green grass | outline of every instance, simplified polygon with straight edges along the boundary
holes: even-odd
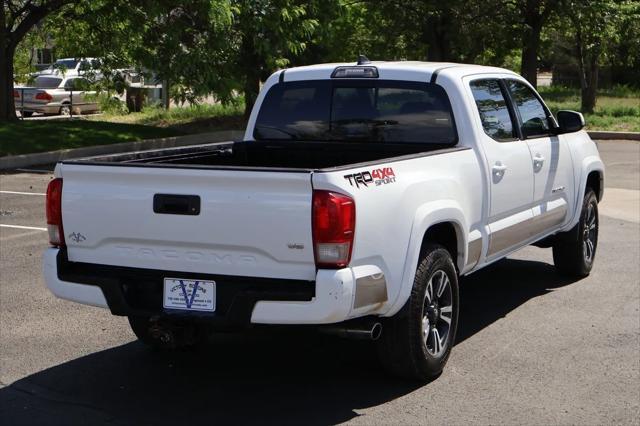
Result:
[[[22,121],[0,125],[0,156],[24,154],[108,144],[179,135],[184,133],[176,129],[156,127],[136,124],[106,122],[90,120],[70,120],[62,119],[60,120],[38,121]]]
[[[588,130],[623,131],[640,132],[640,90],[631,88],[627,86],[614,86],[613,88],[599,91],[595,110],[593,114],[584,114]],[[538,88],[540,93],[553,113],[563,109],[580,111],[580,93],[579,89],[556,86]]]
[[[118,123],[138,124],[163,128],[175,129],[185,133],[200,133],[219,130],[235,130],[244,129],[246,122],[243,117],[244,103],[240,99],[236,104],[228,105],[214,104],[196,105],[185,107],[173,107],[168,110],[152,107],[145,108],[142,112],[123,115],[111,115],[107,114],[91,118],[97,120]]]
[[[245,121],[242,115],[244,106],[241,101],[234,105],[200,105],[180,108],[174,107],[167,111],[159,108],[149,107],[138,113],[124,114],[103,114],[70,120],[24,121],[0,125],[0,156],[24,154],[140,140],[230,129],[244,129]]]

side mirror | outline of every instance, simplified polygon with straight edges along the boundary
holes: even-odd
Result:
[[[557,112],[557,119],[559,127],[559,133],[569,133],[576,132],[584,128],[585,122],[583,115],[579,112],[567,110],[562,110]]]

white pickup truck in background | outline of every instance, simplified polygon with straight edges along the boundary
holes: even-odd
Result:
[[[57,297],[111,309],[112,314],[128,316],[135,335],[150,345],[172,347],[195,343],[211,331],[242,328],[254,324],[306,324],[343,335],[375,339],[382,362],[394,374],[426,381],[441,373],[454,342],[458,316],[458,279],[531,244],[553,248],[554,263],[561,274],[587,276],[593,265],[598,235],[598,201],[602,198],[604,167],[595,145],[583,130],[584,120],[578,112],[560,111],[555,119],[534,89],[523,78],[505,69],[445,63],[369,62],[363,58],[356,64],[326,64],[278,71],[265,82],[249,120],[244,141],[61,162],[47,191],[47,218],[52,246],[44,253],[44,273],[48,287]]]

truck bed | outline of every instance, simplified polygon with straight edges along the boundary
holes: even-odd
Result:
[[[338,168],[354,164],[378,161],[384,159],[427,153],[452,147],[452,145],[392,143],[328,142],[286,141],[263,142],[250,141],[246,142],[226,142],[159,150],[147,151],[108,157],[93,157],[88,159],[71,161],[94,164],[106,163],[112,165],[139,165],[213,167],[295,169],[317,169]]]

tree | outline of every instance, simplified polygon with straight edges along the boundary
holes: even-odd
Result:
[[[79,15],[79,19],[63,19],[71,24],[57,30],[61,50],[78,55],[101,57],[109,67],[136,64],[154,72],[160,80],[170,81],[173,99],[196,101],[199,97],[213,93],[224,102],[230,101],[235,93],[241,92],[245,94],[246,116],[250,112],[259,91],[260,83],[277,69],[287,66],[295,56],[304,51],[317,25],[317,20],[309,16],[310,6],[301,0],[195,0],[188,2],[173,0],[96,0],[66,13]]]
[[[620,18],[616,24],[616,37],[614,41],[607,49],[607,62],[610,67],[612,81],[617,83],[638,86],[640,85],[640,1],[628,2],[621,6]]]
[[[542,30],[550,15],[558,5],[558,0],[522,0],[515,2],[520,14],[522,25],[522,29],[521,40],[522,44],[521,67],[520,71],[522,76],[529,81],[532,86],[537,87],[537,81],[538,57]]]
[[[235,87],[227,80],[229,64],[233,59],[228,52],[229,34],[232,18],[230,3],[224,0],[194,0],[187,2],[172,0],[93,0],[75,8],[61,11],[58,17],[48,22],[50,30],[58,42],[57,50],[72,57],[99,57],[102,74],[111,74],[114,69],[132,67],[147,70],[158,82],[165,81],[169,82],[171,98],[178,101],[188,100],[194,102],[201,96],[215,91],[221,98],[228,99]]]
[[[232,0],[233,21],[230,46],[236,59],[230,77],[237,78],[245,98],[245,117],[249,115],[257,97],[260,87],[260,82],[265,80],[276,69],[285,67],[290,63],[292,58],[304,51],[318,24],[317,20],[309,16],[309,7],[304,1],[286,0]]]
[[[14,57],[17,46],[25,37],[31,29],[48,15],[68,4],[73,3],[75,0],[4,0],[0,13],[0,122],[14,120],[16,119],[13,91]]]
[[[596,103],[600,61],[607,38],[614,34],[615,22],[620,10],[620,6],[627,2],[618,2],[611,0],[583,0],[579,1],[565,0],[565,5],[572,27],[572,31],[575,44],[574,52],[578,65],[581,90],[581,111],[588,113],[593,113]]]
[[[505,0],[453,0],[445,2],[434,0],[389,0],[349,3],[349,9],[358,7],[364,10],[364,22],[359,26],[353,26],[356,30],[353,38],[361,40],[363,45],[372,47],[374,51],[380,52],[380,59],[405,58],[434,61],[471,62],[490,63],[496,65],[502,65],[506,57],[510,55],[515,46],[514,25],[509,23],[514,21],[514,8],[505,7]],[[358,36],[361,31],[364,36]],[[377,41],[372,44],[369,40]]]
[[[14,55],[14,73],[17,82],[24,83],[28,82],[28,75],[36,71],[35,62],[38,49],[45,49],[48,45],[48,40],[46,32],[41,28],[41,24],[38,24],[30,31],[26,35],[17,46]]]

